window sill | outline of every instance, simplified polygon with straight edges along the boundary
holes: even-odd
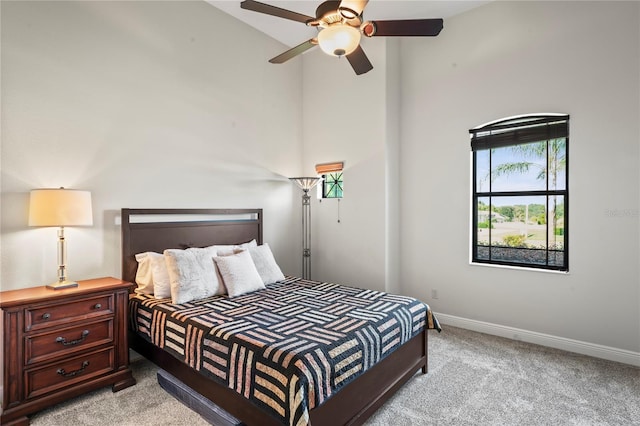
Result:
[[[500,264],[482,263],[470,261],[468,265],[475,266],[486,267],[493,268],[506,269],[522,271],[526,271],[547,273],[565,275],[570,275],[569,271],[564,271],[548,269],[517,266],[504,265]]]

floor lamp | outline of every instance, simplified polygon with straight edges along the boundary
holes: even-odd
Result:
[[[303,190],[302,201],[302,243],[303,247],[302,268],[302,279],[311,279],[311,211],[309,191],[317,185],[322,179],[318,177],[296,177],[289,179],[292,181]]]
[[[57,189],[40,189],[32,190],[30,194],[29,221],[29,226],[54,227],[59,227],[58,234],[58,281],[45,287],[55,290],[79,286],[77,282],[68,280],[66,274],[66,243],[64,233],[64,226],[92,226],[92,216],[91,195],[89,191],[72,190],[61,188]]]

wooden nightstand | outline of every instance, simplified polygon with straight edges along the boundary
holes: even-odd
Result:
[[[113,393],[135,384],[129,365],[129,355],[127,337],[127,315],[129,290],[131,283],[113,278],[101,278],[77,282],[79,287],[60,290],[50,290],[44,286],[10,291],[0,292],[1,326],[3,332],[0,364],[2,365],[2,412],[0,419],[2,425],[29,425],[28,415],[65,400],[104,386],[112,385]]]

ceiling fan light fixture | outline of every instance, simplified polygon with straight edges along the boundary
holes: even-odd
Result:
[[[359,46],[361,35],[359,29],[346,24],[336,23],[321,30],[317,37],[320,48],[329,55],[340,57],[351,53]]]

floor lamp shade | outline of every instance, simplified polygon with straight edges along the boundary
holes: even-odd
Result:
[[[296,184],[299,188],[306,192],[315,187],[322,178],[316,177],[295,177],[289,179]]]
[[[46,286],[52,289],[59,289],[78,286],[77,282],[67,280],[66,273],[66,243],[64,235],[64,227],[71,226],[91,226],[93,222],[91,195],[89,191],[72,190],[62,188],[58,189],[40,189],[32,190],[30,194],[29,219],[29,226],[50,227],[59,227],[58,234],[58,282]]]

